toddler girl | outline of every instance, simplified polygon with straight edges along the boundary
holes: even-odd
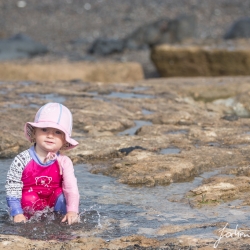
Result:
[[[72,162],[70,158],[59,153],[59,149],[68,150],[77,146],[78,142],[71,138],[72,124],[72,115],[68,108],[61,104],[57,103],[48,103],[40,108],[36,114],[34,122],[26,122],[24,129],[25,135],[28,140],[35,144],[30,148],[22,152],[15,157],[11,165],[7,175],[6,187],[7,197],[6,197],[8,206],[10,209],[10,215],[14,217],[14,222],[24,222],[33,215],[35,211],[42,210],[46,207],[54,207],[54,211],[61,213],[65,215],[62,221],[71,224],[78,221],[79,197],[78,189]]]

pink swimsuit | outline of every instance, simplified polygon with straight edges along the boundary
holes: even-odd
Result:
[[[47,206],[54,207],[55,203],[62,192],[62,175],[60,175],[60,167],[57,160],[48,167],[44,167],[40,166],[32,159],[25,168],[22,175],[23,188],[22,193],[21,205],[25,212],[29,211],[30,214],[32,211],[43,210]]]
[[[54,206],[54,211],[58,211],[64,214],[70,211],[78,213],[79,211],[79,193],[77,185],[77,181],[74,172],[73,164],[69,157],[64,155],[58,154],[52,159],[45,163],[41,163],[34,150],[34,145],[29,149],[24,151],[16,156],[13,161],[7,174],[6,189],[7,196],[6,197],[7,203],[10,209],[11,216],[24,213],[28,218],[38,210],[43,210],[46,206],[53,208]]]
[[[11,216],[15,216],[19,214],[24,214],[26,210],[42,210],[47,206],[54,207],[54,211],[65,213],[72,212],[79,213],[79,193],[77,185],[77,181],[74,174],[73,164],[69,157],[62,155],[58,152],[49,152],[42,163],[35,151],[36,142],[32,147],[18,154],[14,159],[7,174],[6,187],[6,199],[9,210]],[[34,142],[32,138],[35,128],[52,128],[61,131],[64,135],[65,142],[63,146],[66,151],[77,146],[78,142],[71,138],[72,127],[73,123],[72,114],[68,108],[59,103],[47,103],[38,110],[35,117],[34,122],[28,122],[25,124],[24,131],[26,138],[32,143]]]

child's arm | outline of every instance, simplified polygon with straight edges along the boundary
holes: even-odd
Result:
[[[74,212],[70,212],[71,211],[67,212],[67,213],[62,220],[62,222],[66,222],[67,221],[70,226],[71,224],[79,222],[79,218],[78,213]]]
[[[68,225],[73,223],[78,222],[79,202],[79,193],[77,184],[77,180],[74,174],[74,171],[73,164],[69,157],[65,156],[60,156],[60,159],[57,160],[59,160],[62,167],[63,175],[63,182],[62,186],[64,195],[65,195],[66,201],[66,205],[67,213],[63,219],[62,222],[68,221]]]
[[[10,209],[10,215],[15,217],[16,215],[23,214],[23,211],[21,205],[20,198],[10,197],[6,197],[7,204]],[[14,221],[15,223],[15,218]]]
[[[6,189],[6,196],[7,204],[10,210],[10,215],[14,217],[14,222],[20,222],[18,218],[22,217],[22,221],[24,216],[23,215],[23,211],[21,205],[22,190],[23,184],[21,180],[23,170],[25,166],[30,160],[31,158],[29,153],[28,150],[26,150],[15,157],[13,161],[7,174],[7,178],[5,187]],[[15,218],[16,215],[17,216],[18,215],[19,216]]]
[[[26,218],[23,214],[19,214],[15,216],[14,215],[14,219],[13,217],[15,223],[17,223],[24,222],[25,224],[26,220]]]
[[[20,199],[13,197],[6,197],[7,202],[8,206],[10,209],[10,215],[13,216],[13,219],[15,223],[24,222],[26,222],[26,218],[23,214],[23,211],[21,207]]]
[[[14,216],[18,214],[23,214],[23,210],[22,209],[20,199],[21,201],[23,182],[22,184],[21,177],[22,171],[20,171],[18,167],[18,163],[16,164],[15,165],[16,160],[15,158],[13,162],[11,165],[7,175],[6,186],[5,184],[6,192],[6,198],[7,204],[10,210],[10,216]]]

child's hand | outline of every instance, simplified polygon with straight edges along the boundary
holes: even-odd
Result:
[[[71,224],[79,222],[79,217],[77,213],[75,212],[73,212],[69,211],[64,217],[62,220],[62,222],[66,222],[67,221],[70,226]]]
[[[26,217],[22,214],[18,214],[14,216],[14,222],[17,223],[24,222],[25,224],[26,220]]]

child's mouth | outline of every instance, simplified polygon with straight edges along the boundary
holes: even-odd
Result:
[[[53,142],[47,141],[44,142],[48,144],[53,144]]]

